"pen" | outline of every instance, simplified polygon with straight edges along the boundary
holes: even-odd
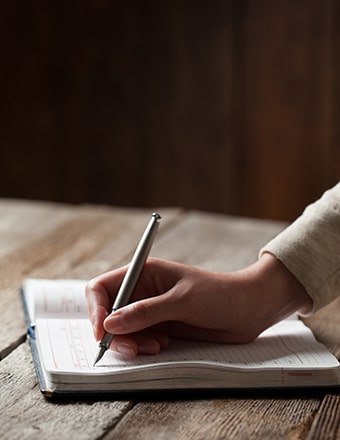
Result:
[[[123,280],[112,308],[112,313],[118,309],[126,305],[129,301],[138,280],[140,276],[149,253],[158,228],[161,217],[158,213],[153,213],[151,218],[143,234],[134,254],[125,276]],[[99,350],[94,362],[93,367],[101,359],[111,343],[114,335],[109,333],[105,332],[104,336],[99,343]]]

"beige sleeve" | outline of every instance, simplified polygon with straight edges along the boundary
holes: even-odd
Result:
[[[340,295],[340,181],[336,186],[325,192],[319,200],[307,207],[301,216],[286,229],[261,249],[260,255],[268,251],[281,261],[296,277],[304,286],[314,302],[314,311],[318,310],[336,298]]]

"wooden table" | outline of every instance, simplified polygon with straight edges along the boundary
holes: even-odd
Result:
[[[26,330],[18,290],[25,277],[63,277],[90,278],[104,271],[128,262],[152,210],[116,208],[101,206],[72,206],[30,201],[0,200],[0,309],[2,328],[0,337],[1,381],[0,418],[0,438],[5,439],[135,439],[241,439],[245,438],[292,439],[340,439],[340,396],[335,394],[315,396],[298,395],[282,396],[231,396],[161,401],[126,401],[104,400],[60,402],[49,402],[39,393],[29,347],[26,341]],[[281,223],[231,217],[208,213],[187,211],[180,209],[165,208],[159,210],[164,218],[151,255],[184,262],[213,270],[232,270],[241,268],[255,261],[259,248],[286,226]],[[308,321],[318,337],[339,357],[340,353],[340,304],[338,300],[328,311],[323,311]]]

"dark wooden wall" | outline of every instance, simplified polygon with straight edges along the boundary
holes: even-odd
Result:
[[[311,201],[339,179],[340,159],[339,101],[340,97],[340,3],[335,0],[175,0],[167,1],[127,0],[123,2],[101,0],[17,1],[3,2],[0,11],[1,96],[0,105],[0,197],[17,197],[72,202],[87,202],[142,206],[174,205],[233,214],[291,220]]]

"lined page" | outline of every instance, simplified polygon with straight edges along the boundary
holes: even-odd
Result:
[[[243,369],[272,369],[276,368],[295,369],[311,369],[337,367],[339,363],[333,355],[328,352],[324,346],[316,341],[311,332],[302,322],[290,320],[279,323],[267,330],[253,343],[241,345],[234,345],[214,344],[181,340],[172,340],[168,348],[162,351],[159,355],[151,356],[138,356],[132,360],[124,359],[112,351],[108,351],[96,367],[92,366],[99,345],[94,339],[90,322],[86,319],[54,319],[46,320],[40,318],[37,322],[37,337],[46,368],[51,371],[64,371],[77,373],[96,374],[105,373],[122,369],[140,369],[151,365],[184,363],[188,364],[199,363]]]
[[[26,300],[27,307],[31,321],[34,323],[36,318],[54,318],[67,316],[67,318],[76,317],[81,317],[85,318],[89,315],[85,295],[85,289],[86,281],[82,280],[75,280],[69,279],[65,280],[31,279],[26,279],[23,285],[24,293]]]

